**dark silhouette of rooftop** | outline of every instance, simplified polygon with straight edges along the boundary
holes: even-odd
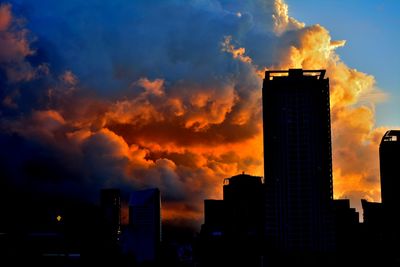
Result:
[[[200,239],[198,249],[201,266],[225,266],[235,264],[241,266],[260,266],[262,251],[263,230],[264,192],[263,188],[262,177],[254,176],[243,173],[232,177],[224,179],[223,192],[223,200],[204,200],[205,210],[205,220],[201,230]]]

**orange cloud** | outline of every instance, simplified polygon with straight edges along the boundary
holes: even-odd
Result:
[[[12,18],[11,9],[11,5],[9,4],[2,4],[0,7],[0,31],[4,31],[8,29],[11,24]]]
[[[13,17],[10,4],[0,4],[0,66],[6,73],[9,81],[16,82],[26,80],[31,80],[35,77],[36,71],[25,59],[26,56],[33,55],[35,51],[30,48],[30,41],[28,37],[28,31],[22,27],[21,22]]]
[[[231,45],[232,37],[233,36],[225,36],[225,38],[223,42],[222,43],[222,50],[223,52],[227,52],[232,54],[233,58],[238,59],[243,62],[247,63],[251,63],[252,62],[251,58],[245,55],[245,48],[241,47],[237,48],[232,44]]]
[[[274,29],[275,33],[279,35],[288,30],[303,28],[305,24],[298,21],[292,17],[291,18],[288,14],[288,9],[289,11],[288,5],[283,1],[285,0],[275,0],[274,3],[274,12],[272,16],[274,23]]]
[[[284,7],[280,13],[284,18],[276,21],[281,21],[276,30],[282,37],[282,45],[287,47],[281,50],[281,59],[279,65],[267,67],[272,68],[284,69],[293,68],[316,69],[326,69],[330,81],[331,111],[333,150],[334,193],[335,197],[346,197],[351,199],[354,206],[360,207],[359,198],[363,197],[373,201],[380,201],[379,164],[378,148],[380,140],[377,136],[383,136],[384,129],[374,129],[375,119],[374,106],[377,101],[381,101],[385,96],[376,86],[374,77],[347,66],[340,58],[335,49],[344,45],[346,41],[332,41],[329,32],[320,25],[306,26],[294,23],[298,29],[295,33],[286,31],[293,28],[293,26],[287,26],[286,21],[291,21]],[[277,5],[282,5],[283,1],[275,1]]]
[[[149,94],[153,94],[157,96],[160,96],[164,94],[164,80],[160,79],[157,79],[153,81],[148,80],[150,79],[144,78],[142,78],[136,83],[140,86],[145,89],[145,92]]]
[[[60,80],[65,83],[69,85],[73,86],[77,85],[78,81],[78,79],[71,70],[67,70],[60,76]]]
[[[274,26],[275,33],[280,36],[279,64],[268,66],[254,66],[262,71],[255,71],[261,73],[268,69],[287,69],[292,68],[315,69],[326,69],[330,82],[330,91],[333,149],[334,194],[336,198],[346,197],[351,199],[353,205],[360,209],[359,197],[380,202],[379,163],[378,145],[385,129],[374,129],[375,121],[374,106],[376,102],[384,100],[387,96],[377,88],[374,77],[347,66],[334,50],[345,45],[345,41],[333,41],[327,29],[319,25],[307,26],[288,16],[288,6],[281,0],[275,1]],[[242,54],[231,48],[232,57],[240,60]],[[262,139],[261,132],[257,138]],[[251,58],[245,62],[252,62]],[[229,44],[233,41],[229,39]]]

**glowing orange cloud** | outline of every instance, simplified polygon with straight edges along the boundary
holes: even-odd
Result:
[[[227,52],[232,54],[233,58],[238,59],[243,62],[250,63],[252,62],[251,58],[245,55],[245,48],[241,47],[237,48],[235,48],[235,46],[231,44],[232,38],[232,36],[226,36],[223,42],[222,43],[222,51]]]
[[[298,28],[294,42],[281,51],[281,60],[278,66],[267,66],[271,68],[285,69],[292,68],[317,69],[326,69],[330,84],[333,149],[334,185],[334,194],[336,198],[346,197],[351,199],[353,205],[360,208],[359,198],[365,198],[371,201],[380,201],[380,195],[378,145],[385,129],[374,129],[375,120],[374,109],[374,104],[386,97],[376,86],[374,77],[348,67],[340,58],[335,49],[344,45],[346,41],[332,41],[329,33],[323,26],[315,25],[306,27],[292,18],[287,18],[287,5],[280,14],[285,18],[276,21],[276,32],[286,38],[294,38],[290,36],[285,36],[285,31],[294,27],[288,27],[286,22],[290,21]],[[284,5],[282,1],[275,1],[280,6]]]
[[[360,198],[365,198],[371,201],[380,201],[380,189],[378,148],[380,140],[379,136],[383,135],[385,129],[374,129],[375,120],[374,107],[376,102],[384,100],[386,96],[376,86],[374,77],[348,67],[334,50],[345,45],[345,40],[333,41],[327,29],[319,25],[308,26],[288,16],[288,7],[282,0],[277,0],[274,5],[275,9],[273,16],[275,33],[281,37],[281,44],[278,64],[269,66],[254,66],[258,75],[262,75],[266,69],[287,69],[292,68],[315,69],[326,69],[330,82],[330,94],[333,142],[334,194],[336,198],[346,197],[351,199],[353,205],[360,209]],[[236,48],[231,44],[232,39],[225,39],[224,47],[229,46],[224,51],[231,53],[233,58],[243,61],[244,48]],[[262,140],[262,133],[259,133],[258,138]],[[245,62],[253,62],[246,57]]]

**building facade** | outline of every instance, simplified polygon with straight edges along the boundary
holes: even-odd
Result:
[[[129,226],[126,231],[124,246],[124,250],[133,254],[135,256],[137,263],[150,262],[155,262],[158,258],[161,239],[161,198],[159,189],[155,188],[131,192],[129,203]]]
[[[262,256],[264,252],[262,249],[263,233],[264,195],[262,177],[250,175],[243,173],[232,177],[224,179],[223,192],[223,200],[204,200],[204,223],[202,227],[198,246],[200,266],[262,266]]]
[[[384,209],[393,210],[393,211],[400,207],[400,199],[397,192],[400,187],[400,173],[398,169],[400,150],[400,130],[391,130],[386,132],[381,141],[379,149],[380,163],[381,185],[381,189],[382,201]]]
[[[121,231],[121,208],[120,189],[109,188],[111,189],[101,189],[100,202],[101,212],[106,234],[111,241],[112,242],[117,242]]]
[[[398,213],[400,209],[400,198],[398,192],[400,185],[399,159],[400,151],[400,130],[388,130],[382,138],[379,149],[380,166],[381,188],[381,192],[383,215],[383,228],[384,242],[387,244],[395,244],[390,246],[390,250],[393,250],[393,254],[398,254],[400,250],[400,217]]]
[[[223,196],[225,207],[225,216],[227,221],[225,229],[226,234],[235,236],[237,238],[256,241],[260,237],[262,236],[263,220],[263,188],[262,177],[249,175],[244,173],[225,179],[223,189]]]
[[[284,252],[313,252],[328,251],[332,249],[334,245],[332,206],[333,195],[330,108],[329,91],[329,79],[324,78],[325,70],[313,70],[291,69],[287,71],[267,71],[265,77],[263,85],[263,119],[264,141],[264,168],[266,195],[265,204],[265,233],[267,242]]]

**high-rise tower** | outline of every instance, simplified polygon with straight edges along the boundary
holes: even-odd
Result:
[[[383,213],[384,220],[383,225],[384,229],[385,241],[388,243],[398,251],[400,250],[400,216],[398,215],[400,208],[400,198],[398,194],[400,186],[400,173],[398,169],[400,150],[400,130],[388,130],[382,138],[379,149],[380,165],[381,189]]]
[[[263,87],[263,113],[265,182],[266,194],[266,216],[265,230],[267,242],[272,242],[273,246],[285,252],[312,252],[329,251],[333,245],[333,234],[332,203],[333,197],[330,111],[329,88],[329,79],[324,78],[325,70],[313,70],[291,69],[287,71],[266,71]]]
[[[159,248],[161,240],[161,201],[160,190],[156,188],[149,189],[132,192],[129,202],[129,229],[132,237],[130,246],[135,255],[137,262],[141,263],[147,261],[152,262],[156,261],[159,254]]]
[[[400,208],[400,199],[398,195],[398,191],[400,187],[400,173],[398,169],[399,160],[400,154],[400,130],[391,130],[386,132],[381,141],[379,149],[380,161],[381,186],[382,202],[384,207],[393,210]]]

